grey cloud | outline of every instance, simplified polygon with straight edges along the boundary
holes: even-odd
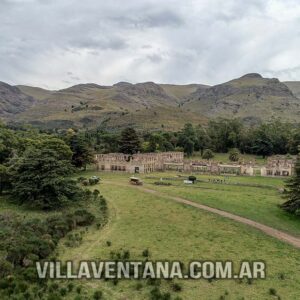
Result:
[[[23,83],[42,86],[48,86],[54,89],[61,88],[80,81],[110,84],[123,80],[134,82],[149,81],[180,83],[194,82],[212,84],[220,83],[249,72],[258,72],[265,76],[278,77],[282,80],[300,80],[299,56],[300,40],[299,32],[300,24],[300,3],[296,0],[276,0],[272,1],[256,0],[200,0],[172,0],[160,1],[154,0],[110,1],[88,0],[0,0],[0,80],[15,84]]]

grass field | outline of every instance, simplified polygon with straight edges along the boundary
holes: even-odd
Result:
[[[269,290],[274,288],[282,299],[299,299],[300,295],[299,287],[300,277],[298,270],[300,263],[298,250],[286,244],[269,237],[258,231],[249,227],[194,208],[181,205],[156,195],[147,194],[130,185],[126,186],[128,179],[128,174],[107,174],[100,174],[103,180],[99,187],[102,193],[109,202],[110,214],[109,224],[100,232],[93,228],[89,230],[82,245],[77,248],[66,248],[62,242],[59,251],[61,260],[109,259],[112,251],[130,250],[130,259],[142,259],[142,253],[143,249],[149,249],[151,254],[150,259],[180,260],[186,263],[192,259],[231,260],[237,264],[244,260],[264,260],[267,264],[267,279],[254,281],[250,284],[233,280],[185,280],[181,282],[183,288],[181,292],[173,292],[170,283],[165,281],[161,283],[161,290],[172,293],[173,300],[177,295],[183,299],[222,299],[222,294],[227,299],[280,299],[270,295]],[[261,210],[265,210],[280,201],[275,189],[238,187],[240,197],[246,197],[239,204],[235,186],[213,186],[203,192],[202,197],[207,198],[212,192],[220,208],[227,202],[228,210],[239,211],[245,213],[250,210],[249,217],[254,217],[256,208],[263,200],[247,203],[251,194],[257,194],[267,200],[267,205],[261,205]],[[96,288],[103,291],[106,299],[149,299],[149,294],[153,286],[148,285],[145,281],[141,281],[143,287],[137,292],[136,281],[124,280],[115,285],[111,282],[95,281],[81,282],[83,294],[89,297]],[[197,201],[191,189],[183,186],[173,187],[153,186],[153,179],[145,179],[145,186],[161,190],[169,194],[183,195]],[[291,218],[282,223],[288,232],[299,233],[299,221]],[[270,185],[276,187],[282,185],[282,181],[277,179],[261,179],[263,185]],[[276,222],[271,217],[272,211],[266,217],[265,223]],[[243,177],[236,177],[235,182],[247,182]],[[283,213],[281,217],[278,210],[277,221],[286,219]],[[233,203],[234,209],[230,209],[230,199],[234,194]],[[257,178],[250,182],[258,184],[259,179]],[[110,247],[106,245],[107,240],[112,243]],[[262,222],[264,213],[259,213]],[[193,186],[193,191],[199,190]],[[150,174],[156,176],[163,174]],[[90,172],[85,175],[94,174]]]
[[[149,248],[151,260],[179,260],[187,264],[190,260],[231,260],[238,266],[242,260],[264,260],[267,265],[267,279],[250,281],[226,280],[174,280],[182,286],[182,291],[176,293],[172,288],[172,281],[161,281],[159,290],[171,293],[173,299],[177,298],[190,300],[211,299],[300,299],[300,280],[299,268],[300,264],[299,250],[264,234],[250,227],[195,208],[176,203],[163,197],[146,193],[128,184],[129,174],[111,173],[102,173],[90,171],[79,175],[88,176],[96,174],[102,178],[101,183],[93,188],[98,188],[108,201],[109,211],[109,223],[100,231],[95,225],[89,227],[80,246],[71,248],[66,246],[64,240],[61,241],[57,250],[58,259],[75,261],[96,259],[109,260],[112,252],[130,251],[130,260],[143,259],[142,252]],[[300,234],[299,220],[290,217],[283,213],[276,205],[282,202],[278,189],[283,186],[283,180],[276,178],[242,177],[231,177],[226,179],[227,184],[214,184],[207,181],[218,177],[197,176],[200,182],[192,186],[184,186],[181,178],[176,177],[177,173],[154,173],[147,176],[143,175],[144,187],[157,190],[164,194],[180,196],[238,214],[296,235]],[[82,290],[79,297],[75,290],[67,295],[65,299],[91,299],[95,290],[102,290],[105,299],[149,299],[150,291],[155,287],[144,280],[121,280],[117,282],[98,280],[73,281],[75,287],[81,286]],[[0,211],[18,211],[30,216],[38,213],[42,217],[44,213],[32,212],[18,208],[3,199],[0,203]],[[161,177],[169,178],[170,186],[155,186],[154,182],[159,181]],[[270,289],[274,289],[277,296],[270,295]],[[98,210],[94,208],[95,216]],[[112,242],[109,247],[107,241]]]
[[[261,165],[266,164],[267,160],[267,159],[260,156],[248,154],[241,154],[239,155],[239,159],[240,161],[251,162],[249,161],[254,162],[258,165]],[[214,157],[211,159],[214,161],[224,163],[230,163],[229,157],[229,153],[214,153]],[[194,154],[188,159],[195,160],[201,160],[202,158],[200,152],[194,152]]]

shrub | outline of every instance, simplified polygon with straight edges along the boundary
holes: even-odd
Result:
[[[61,296],[65,296],[67,293],[67,289],[65,288],[61,288],[60,291]]]
[[[202,155],[202,158],[205,159],[212,159],[214,156],[213,152],[209,149],[205,149]]]
[[[178,283],[173,283],[172,286],[173,291],[178,292],[180,292],[182,290],[182,286]]]
[[[102,299],[103,294],[102,291],[95,291],[93,295],[93,299],[98,300]]]
[[[194,183],[197,179],[194,175],[190,175],[188,178],[188,180],[193,182]]]
[[[150,255],[150,253],[148,249],[144,249],[146,250],[143,250],[142,255],[144,257],[149,257]]]
[[[84,186],[88,186],[89,185],[89,181],[86,179],[82,181],[82,185]]]
[[[229,160],[235,162],[237,162],[239,159],[240,153],[238,149],[236,148],[234,148],[230,150],[229,153]]]
[[[125,260],[130,258],[130,254],[129,250],[125,250],[123,253],[123,259],[125,259]]]
[[[269,294],[274,296],[278,294],[277,293],[276,289],[272,288],[269,289]]]
[[[69,292],[71,292],[73,290],[74,286],[74,284],[73,283],[69,283],[67,286]]]
[[[99,183],[100,182],[100,178],[96,176],[93,176],[88,179],[90,185],[95,185]]]

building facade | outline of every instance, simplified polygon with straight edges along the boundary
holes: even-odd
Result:
[[[148,173],[156,171],[162,171],[166,170],[170,166],[183,165],[183,152],[162,152],[160,153],[149,153],[137,154],[129,155],[120,153],[100,154],[96,154],[96,165],[98,170],[105,171],[119,171],[131,173]]]
[[[137,173],[149,173],[157,171],[164,171],[171,170],[181,172],[185,172],[203,174],[228,175],[264,176],[292,176],[294,171],[295,159],[282,156],[273,156],[268,158],[266,165],[258,165],[251,162],[243,163],[245,162],[225,164],[209,160],[185,160],[183,152],[162,152],[160,153],[141,153],[130,155],[120,153],[100,154],[96,154],[96,164],[97,170],[101,171]]]

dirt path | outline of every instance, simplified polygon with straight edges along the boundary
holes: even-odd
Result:
[[[143,187],[132,186],[132,187],[144,192],[154,194],[161,197],[180,203],[187,205],[213,213],[233,220],[250,226],[258,229],[268,235],[290,244],[297,248],[300,248],[300,238],[291,235],[284,232],[268,226],[254,221],[222,210],[214,208],[194,202],[180,197],[170,196],[164,193],[158,191]],[[121,184],[117,184],[113,182],[106,181],[106,183],[128,187],[129,185]]]

